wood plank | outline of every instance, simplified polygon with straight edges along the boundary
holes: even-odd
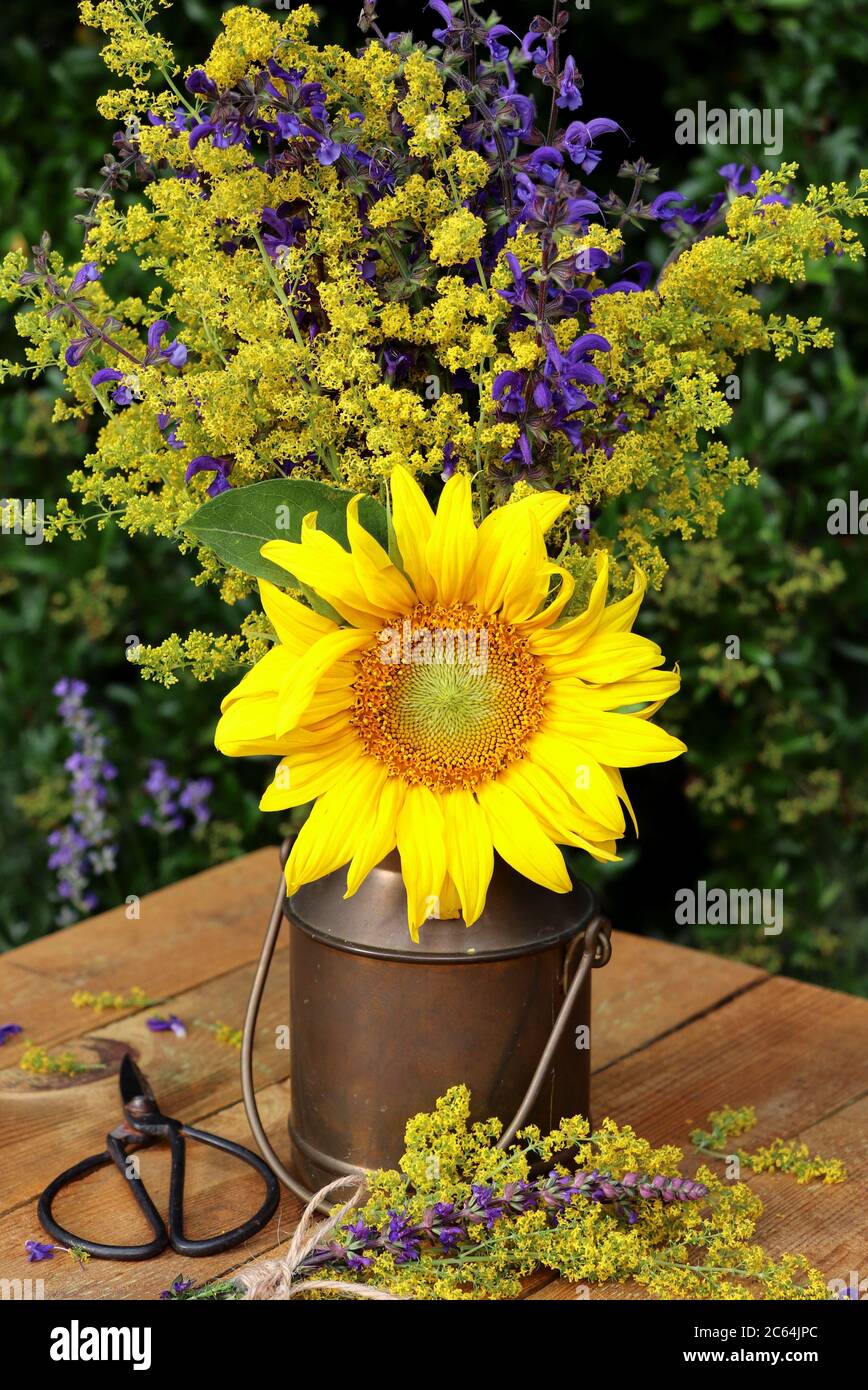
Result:
[[[616,930],[612,936],[613,948],[609,964],[593,971],[591,1043],[593,1068],[598,1069],[608,1065],[699,1016],[737,994],[753,988],[767,978],[765,972],[738,961]]]
[[[236,1103],[240,1096],[240,1059],[234,1048],[218,1043],[207,1027],[191,1026],[187,1038],[149,1031],[146,1022],[150,1010],[99,1025],[75,1045],[78,1058],[105,1061],[106,1071],[85,1073],[75,1077],[35,1077],[11,1067],[0,1072],[0,1147],[5,1155],[0,1186],[0,1211],[33,1199],[59,1171],[103,1147],[106,1131],[121,1120],[117,1073],[122,1054],[129,1047],[148,1078],[164,1112],[194,1124],[202,1116]],[[196,1020],[241,1026],[253,972],[248,964],[172,999],[170,1008],[189,1026]],[[266,1085],[289,1076],[288,1050],[277,1048],[276,1029],[288,1022],[287,951],[277,953],[262,1005],[255,1061],[258,1085]]]
[[[93,1016],[72,1006],[71,996],[77,989],[118,991],[138,984],[153,998],[162,1001],[256,959],[268,919],[279,875],[277,848],[267,848],[208,870],[141,898],[139,919],[127,920],[124,907],[114,909],[0,956],[0,1023],[16,1022],[25,1030],[20,1039],[7,1044],[0,1055],[1,1066],[18,1065],[25,1037],[46,1045],[90,1032]]]
[[[675,1143],[685,1148],[687,1172],[696,1165],[696,1156],[688,1148],[689,1130],[704,1124],[707,1113],[724,1105],[755,1105],[759,1123],[739,1144],[747,1149],[762,1146],[775,1137],[800,1137],[827,1157],[843,1157],[851,1174],[844,1185],[798,1185],[784,1174],[758,1175],[747,1178],[767,1205],[757,1237],[774,1255],[786,1251],[804,1254],[830,1278],[849,1277],[850,1270],[868,1274],[868,1104],[864,1058],[868,1055],[868,1004],[864,1001],[783,978],[772,979],[677,1032],[595,1075],[593,1101],[595,1114],[628,1123],[653,1143]],[[647,1298],[647,1293],[636,1285],[591,1291],[592,1298]],[[540,1299],[575,1298],[575,1288],[558,1280],[532,1296]]]
[[[756,1104],[759,1118],[757,1141],[810,1125],[860,1096],[865,1089],[865,1058],[868,1053],[868,1002],[785,978],[767,980],[678,1031],[596,1073],[594,1089],[595,1111],[632,1124],[654,1142],[679,1142],[689,1129],[704,1122],[707,1112],[724,1104]]]

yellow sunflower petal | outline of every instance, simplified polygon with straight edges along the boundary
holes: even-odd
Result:
[[[436,586],[437,596],[440,602],[448,605],[462,599],[473,571],[477,549],[477,534],[472,515],[470,483],[467,475],[456,473],[448,480],[443,489],[425,553],[427,567]]]
[[[389,611],[379,608],[368,600],[357,578],[352,556],[337,541],[316,529],[316,513],[310,513],[303,519],[300,542],[278,540],[266,542],[260,553],[267,559],[284,569],[326,601],[347,623],[360,628],[377,628]]]
[[[313,698],[306,710],[302,724],[316,724],[317,720],[330,719],[331,714],[337,714],[353,708],[356,702],[356,693],[352,687],[352,670],[344,671],[344,662],[338,662],[333,671],[322,679],[313,694]],[[331,676],[337,670],[341,671],[341,678],[332,684]]]
[[[438,895],[438,907],[437,920],[441,921],[458,919],[461,915],[461,903],[457,888],[451,877],[447,872]]]
[[[401,778],[389,777],[383,785],[372,819],[368,819],[364,825],[352,860],[348,870],[345,898],[351,898],[372,869],[378,864],[395,848],[397,841],[397,818],[403,804],[406,788]]]
[[[276,726],[278,737],[296,727],[310,706],[318,682],[338,660],[352,652],[357,652],[370,645],[371,633],[350,628],[341,628],[322,638],[296,663],[290,679],[279,697]]]
[[[355,573],[367,599],[381,609],[395,615],[408,613],[417,603],[416,595],[408,582],[392,562],[387,553],[358,520],[358,510],[362,497],[360,493],[349,502],[347,509],[347,527]]]
[[[403,804],[397,816],[396,838],[407,896],[408,924],[413,940],[418,941],[419,927],[436,912],[439,893],[446,871],[443,818],[437,799],[426,786],[415,785],[407,788]]]
[[[605,611],[600,623],[600,631],[619,632],[626,632],[631,630],[646,591],[646,580],[644,574],[637,569],[634,576],[634,585],[632,593],[624,599],[609,606]]]
[[[589,682],[608,683],[629,678],[663,663],[664,658],[659,646],[648,639],[632,633],[598,631],[572,651],[563,650],[546,656],[546,667],[551,676],[577,676]],[[541,639],[534,636],[531,640],[532,647]]]
[[[302,724],[294,732],[278,736],[276,731],[279,707],[279,693],[267,687],[262,692],[243,696],[224,703],[224,712],[215,731],[215,747],[228,756],[238,756],[243,753],[284,753],[297,746],[306,738],[322,741],[324,737],[322,730],[327,729],[330,737],[347,726],[346,712],[355,702],[355,694],[351,688],[352,668],[348,666],[343,676],[344,688],[316,692],[306,711]],[[342,713],[344,719],[323,723]]]
[[[492,840],[487,818],[471,792],[464,790],[455,790],[439,797],[444,819],[446,860],[449,872],[458,892],[466,926],[472,925],[482,913],[494,865]]]
[[[485,613],[501,612],[505,621],[516,622],[528,617],[540,607],[548,592],[550,570],[542,530],[534,514],[529,509],[516,506],[504,509],[503,515],[513,514],[508,525],[486,533],[480,527],[476,561],[469,594]]]
[[[552,564],[547,567],[547,576],[557,575],[561,581],[559,589],[550,603],[532,616],[522,621],[517,621],[516,625],[523,635],[550,627],[557,621],[575,591],[575,581],[570,572],[558,565]]]
[[[395,536],[404,569],[420,599],[425,602],[432,602],[437,596],[436,585],[429,571],[426,559],[427,546],[434,526],[434,514],[421,488],[406,468],[399,465],[393,469],[391,476],[392,519]]]
[[[635,833],[638,838],[639,831],[637,819],[631,802],[626,790],[620,770],[610,767],[605,769],[610,780],[619,798],[628,811]]]
[[[217,725],[214,736],[215,747],[226,756],[233,757],[251,755],[274,755],[283,751],[281,742],[276,736],[277,695],[265,695],[258,697],[252,697],[232,703],[222,715]]]
[[[585,849],[590,842],[608,842],[611,838],[611,831],[584,813],[552,775],[540,766],[526,759],[513,764],[500,775],[498,781],[515,792],[534,814],[547,834],[558,844],[577,844]]]
[[[562,735],[579,744],[604,765],[618,767],[633,767],[670,760],[686,750],[685,744],[656,725],[627,714],[579,710],[571,717],[560,715],[547,717],[546,728],[550,733]]]
[[[572,677],[553,680],[547,693],[547,707],[553,711],[572,713],[579,709],[613,710],[654,701],[657,707],[680,688],[680,675],[677,670],[667,671],[657,669],[641,672],[630,678],[605,684],[590,686]],[[638,712],[643,718],[647,711]]]
[[[349,775],[363,756],[357,741],[348,742],[344,741],[323,748],[307,760],[293,754],[283,758],[276,769],[274,778],[261,797],[259,809],[263,811],[283,810],[304,805],[318,797]]]
[[[582,812],[616,838],[624,834],[625,822],[621,806],[604,769],[590,753],[576,741],[561,735],[549,733],[547,728],[530,739],[526,751],[527,758],[549,772],[577,805]]]
[[[569,498],[562,493],[551,490],[529,492],[522,498],[501,507],[495,508],[485,519],[480,527],[480,536],[486,528],[495,532],[505,523],[502,519],[510,513],[526,511],[534,516],[542,531],[546,533],[555,522],[571,504]]]
[[[540,632],[533,632],[530,639],[531,650],[541,656],[572,654],[596,632],[603,616],[608,588],[608,554],[599,550],[596,554],[596,576],[586,609],[580,614],[557,626],[551,626]]]
[[[287,892],[292,895],[305,883],[313,881],[338,868],[353,857],[362,834],[370,806],[375,803],[387,775],[386,769],[371,758],[363,757],[352,769],[347,777],[343,777],[316,800],[309,816],[296,838],[286,866]]]
[[[330,619],[313,611],[282,591],[270,582],[259,579],[259,591],[263,608],[276,631],[282,645],[294,656],[300,655],[314,642],[336,629],[337,625]]]
[[[475,586],[481,600],[484,594],[488,598],[482,605],[485,611],[493,612],[511,566],[510,545],[517,539],[524,543],[528,537],[534,537],[538,526],[541,537],[570,503],[562,494],[551,491],[533,493],[507,506],[497,507],[486,516],[478,529]],[[541,543],[540,564],[546,563],[545,545]],[[534,526],[528,528],[530,518]]]
[[[221,710],[225,712],[231,705],[241,700],[266,695],[276,697],[293,669],[293,657],[283,646],[275,646],[270,650],[249,670],[238,684],[222,699]]]
[[[494,846],[500,856],[518,872],[533,881],[556,892],[570,892],[572,884],[561,852],[540,826],[533,814],[516,794],[498,781],[490,781],[477,788],[477,797],[487,818]]]

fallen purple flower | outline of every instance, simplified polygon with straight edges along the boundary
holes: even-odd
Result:
[[[155,1016],[147,1019],[147,1028],[154,1033],[170,1031],[178,1037],[187,1037],[187,1028],[178,1016],[172,1014],[165,1018]]]
[[[44,1244],[34,1240],[27,1240],[24,1244],[24,1248],[28,1255],[29,1262],[39,1262],[45,1260],[53,1259],[54,1255],[56,1249],[61,1249],[64,1247],[57,1247],[51,1244]]]

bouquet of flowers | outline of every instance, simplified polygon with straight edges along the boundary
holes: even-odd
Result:
[[[81,20],[106,32],[105,62],[127,85],[102,97],[101,112],[119,126],[98,187],[87,189],[82,262],[67,269],[45,237],[28,262],[16,251],[4,261],[0,290],[32,304],[17,320],[30,360],[7,373],[62,368],[67,387],[57,418],[105,413],[96,449],[69,481],[89,512],[61,502],[48,534],[108,523],[176,538],[232,602],[260,588],[265,618],[249,612],[236,636],[195,633],[130,653],[146,674],[171,682],[184,665],[201,677],[241,664],[253,667],[225,701],[216,741],[225,753],[281,756],[264,809],[314,806],[287,865],[290,889],[348,863],[348,894],[398,844],[413,934],[427,915],[479,917],[497,852],[517,870],[559,892],[569,887],[560,844],[611,860],[630,808],[619,769],[676,756],[684,747],[649,720],[679,684],[656,645],[631,631],[646,584],[663,580],[662,537],[713,535],[730,484],[756,479],[716,435],[731,415],[725,384],[747,351],[800,352],[832,342],[819,320],[765,315],[754,286],[804,278],[810,259],[860,256],[856,235],[839,220],[866,212],[868,181],[794,192],[795,166],[764,173],[724,166],[722,190],[703,209],[654,186],[657,172],[643,159],[623,160],[629,141],[613,116],[584,113],[581,75],[565,46],[566,14],[535,18],[524,37],[462,3],[434,0],[434,43],[380,30],[373,0],[364,0],[359,51],[314,43],[308,5],[277,18],[243,5],[229,11],[208,60],[184,75],[151,20],[167,0],[83,0]],[[150,277],[145,297],[124,295],[123,259],[132,254]],[[655,281],[645,242],[662,232],[673,246]],[[630,193],[604,192],[605,158]]]

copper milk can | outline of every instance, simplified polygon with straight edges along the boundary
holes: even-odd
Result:
[[[460,921],[431,920],[422,925],[418,944],[409,938],[399,858],[396,851],[374,869],[351,900],[344,901],[345,875],[338,871],[304,887],[288,901],[279,888],[248,1009],[242,1055],[245,1104],[255,1138],[277,1175],[301,1197],[340,1176],[366,1169],[395,1167],[403,1152],[406,1119],[430,1108],[450,1086],[465,1082],[472,1094],[471,1120],[500,1116],[506,1127],[499,1143],[504,1147],[523,1124],[535,1123],[546,1133],[566,1115],[590,1113],[590,969],[609,960],[609,928],[589,887],[577,882],[571,894],[555,894],[535,885],[498,860],[482,917],[469,929]],[[265,1136],[257,1114],[251,1073],[253,1037],[262,990],[283,914],[288,919],[290,935],[290,1172],[283,1166]]]

